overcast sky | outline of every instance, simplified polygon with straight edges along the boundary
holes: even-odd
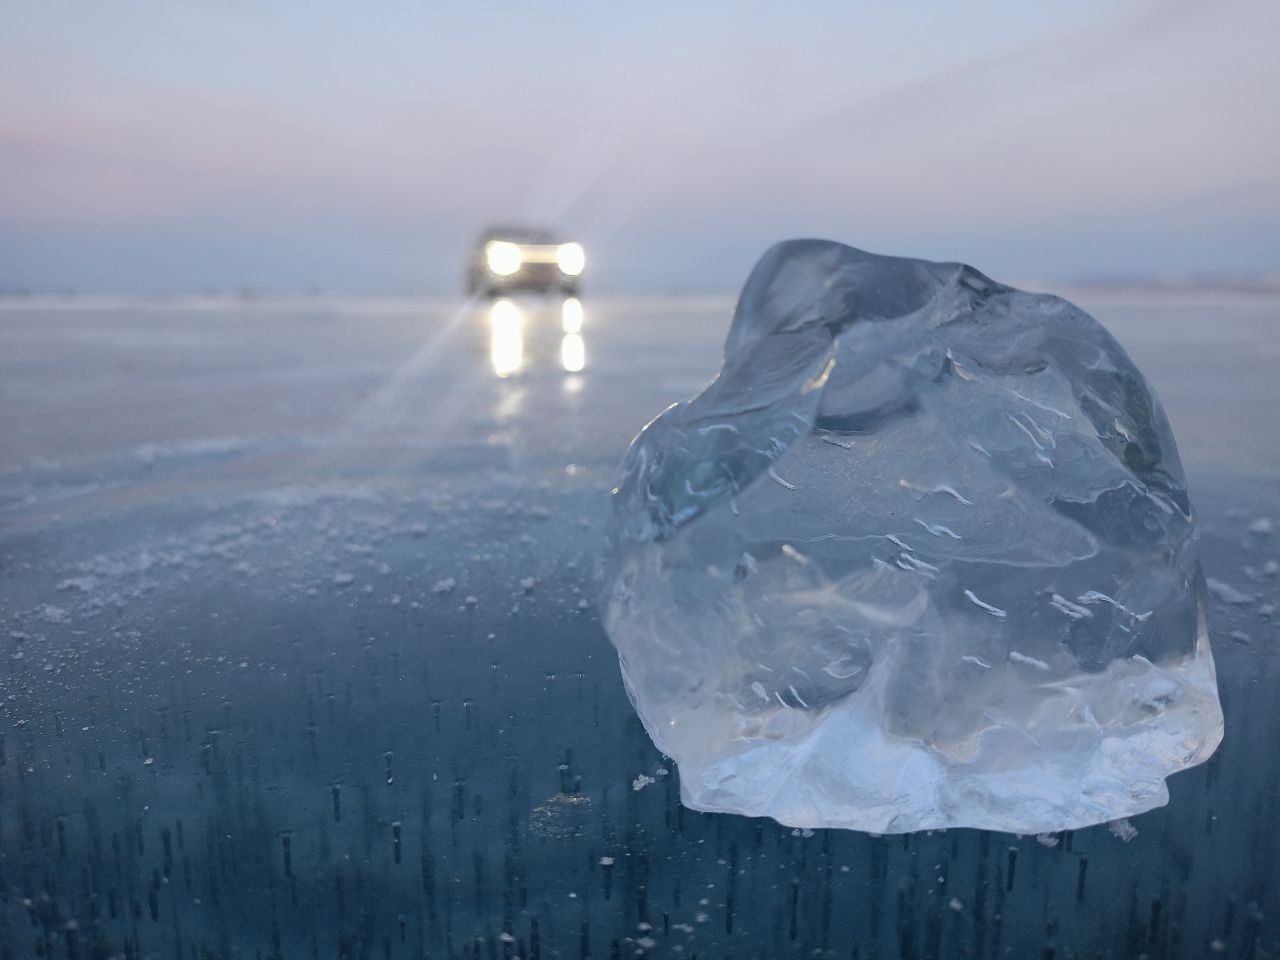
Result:
[[[281,289],[440,291],[457,289],[466,245],[490,220],[549,223],[584,241],[596,290],[733,290],[765,246],[782,237],[819,234],[878,251],[966,261],[1000,278],[1059,280],[1141,274],[1271,272],[1280,267],[1280,8],[1276,0],[1158,3],[811,3],[409,2],[40,2],[0,4],[0,288],[146,291],[251,285]]]

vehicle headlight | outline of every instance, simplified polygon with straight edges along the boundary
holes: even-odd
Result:
[[[517,272],[521,267],[523,257],[517,244],[506,241],[490,241],[485,248],[485,255],[488,268],[495,274],[499,276],[508,276]]]
[[[566,276],[575,277],[581,274],[585,267],[585,252],[580,243],[566,243],[560,245],[557,250],[557,261],[560,271]]]

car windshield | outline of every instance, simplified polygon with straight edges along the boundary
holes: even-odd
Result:
[[[495,240],[534,245],[548,245],[556,242],[555,237],[550,231],[530,228],[514,227],[510,228],[494,228],[487,231],[482,235],[481,243]]]

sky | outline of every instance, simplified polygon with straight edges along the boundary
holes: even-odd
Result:
[[[877,252],[966,261],[998,278],[1061,281],[1149,276],[1278,274],[1280,263],[1280,5],[1272,0],[1202,2],[944,3],[775,2],[513,3],[500,0],[327,2],[0,2],[0,289],[142,292],[244,288],[408,293],[457,291],[472,238],[490,221],[547,224],[586,245],[589,289],[624,292],[735,291],[758,255],[776,239],[824,235]]]

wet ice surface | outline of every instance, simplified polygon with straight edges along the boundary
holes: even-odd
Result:
[[[1229,735],[1210,761],[1170,780],[1170,805],[1114,825],[1037,837],[964,830],[881,837],[689,811],[679,803],[678,769],[653,748],[625,698],[614,655],[585,592],[619,459],[639,418],[699,388],[717,367],[728,301],[586,301],[584,370],[565,372],[561,317],[528,312],[519,349],[493,340],[487,318],[424,302],[95,305],[53,303],[0,309],[0,897],[0,947],[16,957],[93,955],[176,956],[527,956],[669,956],[1001,956],[1110,950],[1116,956],[1242,955],[1280,945],[1276,883],[1277,604],[1280,600],[1280,448],[1260,412],[1276,408],[1276,303],[1076,298],[1117,335],[1159,391],[1178,437],[1200,521],[1210,623]],[[522,369],[498,379],[493,361],[520,353]]]
[[[786,825],[894,832],[964,826],[1037,834],[1121,819],[1167,802],[1166,776],[1207,759],[1223,736],[1194,520],[1173,435],[1157,399],[1123,350],[1095,320],[1063,299],[1009,289],[964,266],[876,256],[828,241],[789,241],[767,252],[749,277],[729,330],[723,368],[707,389],[652,421],[628,450],[615,502],[603,596],[604,618],[637,709],[656,744],[680,764],[682,799],[695,809],[771,816]]]

